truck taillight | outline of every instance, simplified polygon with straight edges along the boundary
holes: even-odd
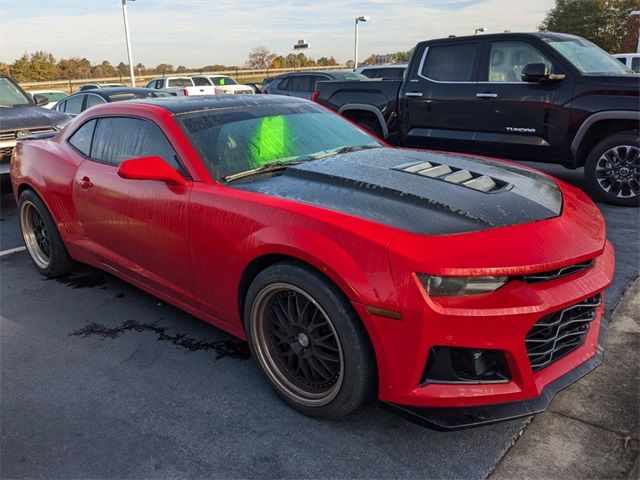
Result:
[[[189,94],[189,92],[187,88],[183,89],[183,94],[184,96],[188,96]]]
[[[311,95],[311,101],[316,102],[317,100],[319,95],[319,91],[314,91]]]

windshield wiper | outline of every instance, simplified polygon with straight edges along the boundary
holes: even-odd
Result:
[[[378,148],[382,147],[382,145],[359,145],[355,146],[349,146],[341,147],[337,149],[323,153],[323,154],[313,157],[313,159],[318,159],[352,152],[369,149]]]
[[[291,166],[303,163],[302,161],[277,161],[252,169],[233,174],[223,177],[224,182],[230,182],[236,180],[261,174],[274,172],[285,169]]]

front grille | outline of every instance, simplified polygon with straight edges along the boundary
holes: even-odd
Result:
[[[593,266],[594,260],[592,259],[587,261],[559,269],[550,271],[526,275],[518,278],[527,283],[535,283],[542,282],[559,278],[584,270]]]
[[[530,363],[533,371],[536,372],[558,360],[580,346],[583,342],[589,330],[590,323],[596,318],[596,309],[601,303],[601,295],[596,295],[568,308],[544,317],[535,324],[528,333],[525,341]]]
[[[9,147],[7,148],[0,148],[0,163],[5,163],[10,162],[11,157],[13,149],[13,148]]]
[[[32,135],[34,134],[50,132],[54,132],[57,130],[53,127],[32,127],[28,128],[2,131],[0,133],[0,141],[7,141],[19,139],[19,138]]]

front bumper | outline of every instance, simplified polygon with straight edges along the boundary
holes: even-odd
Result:
[[[460,428],[529,415],[545,409],[557,391],[582,377],[601,363],[607,325],[603,322],[604,302],[594,308],[594,316],[581,344],[543,368],[533,371],[525,341],[533,326],[542,319],[602,293],[612,281],[614,265],[613,247],[608,242],[591,267],[565,277],[533,284],[513,281],[491,294],[436,299],[428,297],[415,278],[401,277],[396,279],[402,302],[402,320],[395,321],[370,315],[365,321],[376,352],[379,374],[379,398],[384,405],[425,425],[441,429]],[[452,383],[424,382],[424,376],[431,349],[438,346],[499,351],[504,354],[511,375],[505,382],[462,382]]]
[[[585,362],[561,376],[544,387],[539,397],[526,400],[500,404],[470,407],[454,408],[437,408],[413,407],[381,401],[383,407],[401,415],[413,422],[434,429],[443,431],[452,430],[484,425],[533,415],[546,410],[556,393],[574,383],[599,366],[603,361],[607,330],[607,320],[601,319],[595,355]]]

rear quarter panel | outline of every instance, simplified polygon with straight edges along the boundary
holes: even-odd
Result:
[[[14,195],[19,201],[19,193],[26,187],[33,189],[45,203],[52,215],[65,242],[72,236],[77,233],[77,218],[71,196],[72,184],[76,170],[81,162],[67,155],[62,147],[58,142],[63,134],[58,134],[55,138],[44,140],[34,140],[18,142],[13,155],[10,172]]]

